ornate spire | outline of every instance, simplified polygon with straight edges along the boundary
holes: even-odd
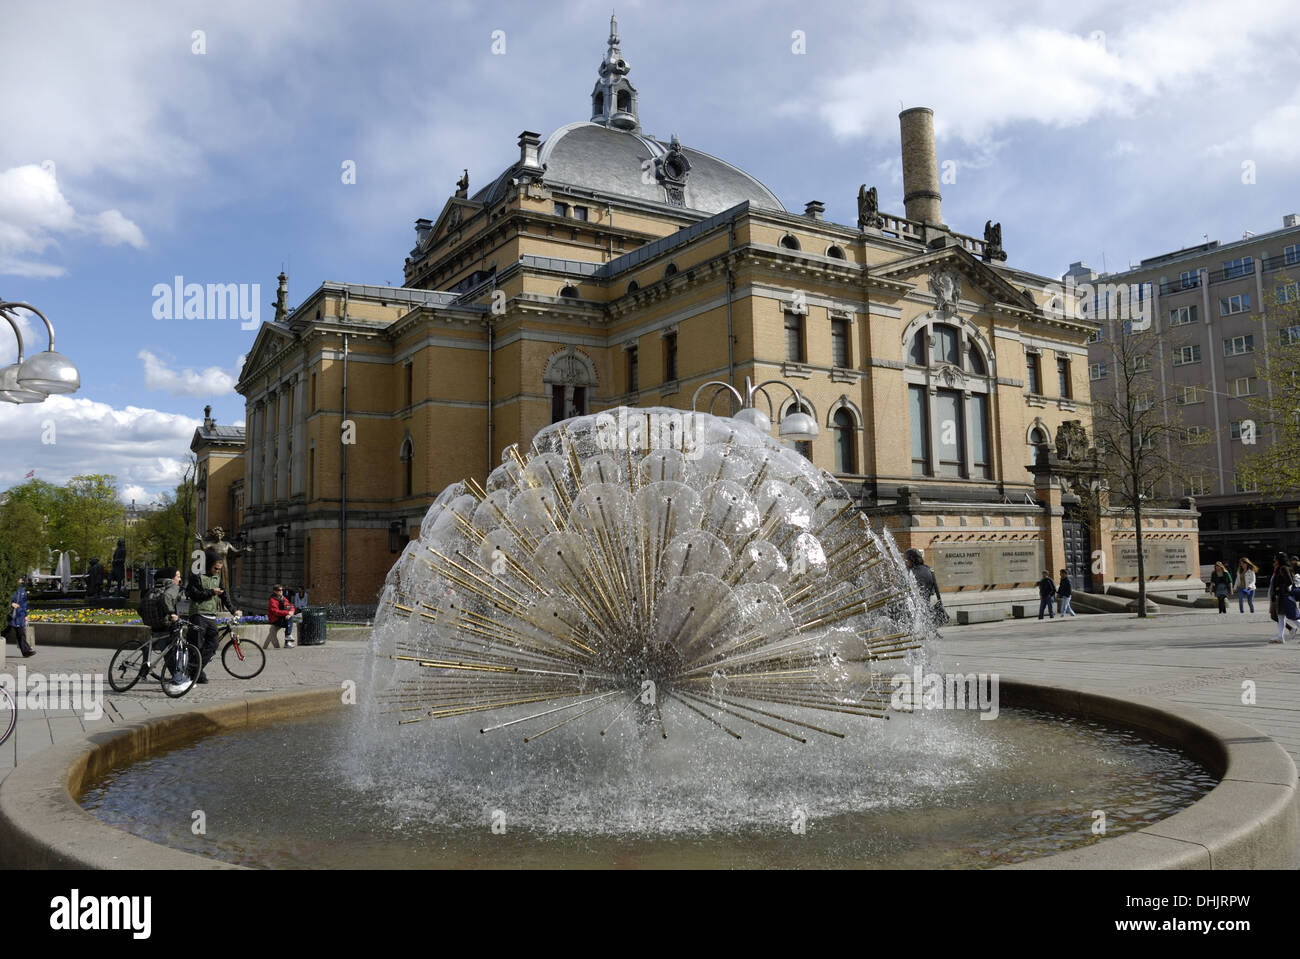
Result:
[[[611,14],[610,29],[606,52],[598,69],[599,77],[592,94],[592,110],[591,121],[624,130],[639,131],[640,127],[637,111],[637,92],[627,78],[630,68],[620,51],[617,18]]]

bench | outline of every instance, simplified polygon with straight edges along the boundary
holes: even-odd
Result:
[[[956,622],[960,625],[966,625],[976,623],[1001,621],[1006,614],[1003,610],[995,608],[977,608],[975,609],[961,609],[956,612]]]

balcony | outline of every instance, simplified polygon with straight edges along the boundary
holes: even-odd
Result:
[[[1209,281],[1211,285],[1218,283],[1254,275],[1257,265],[1253,261],[1248,265],[1235,266],[1209,272]]]
[[[1196,289],[1200,287],[1200,274],[1196,275],[1198,276],[1185,279],[1177,279],[1160,282],[1160,295],[1166,295],[1173,294],[1184,291]]]

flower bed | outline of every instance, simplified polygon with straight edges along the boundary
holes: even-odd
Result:
[[[29,622],[34,623],[81,625],[141,625],[140,614],[134,609],[111,609],[97,608],[92,609],[32,610],[28,616]],[[242,624],[264,624],[268,622],[267,616],[244,616],[238,622]]]

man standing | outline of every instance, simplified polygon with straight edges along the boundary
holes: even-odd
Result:
[[[1072,587],[1072,583],[1066,569],[1061,569],[1059,585],[1057,591],[1057,595],[1060,602],[1060,613],[1063,618],[1066,615],[1075,616],[1077,615],[1071,607]]]
[[[1055,619],[1054,600],[1057,591],[1056,586],[1048,570],[1042,570],[1042,578],[1038,583],[1040,598],[1040,607],[1038,615],[1039,620],[1044,619],[1044,611],[1048,612],[1049,618]]]
[[[28,609],[28,595],[26,589],[26,578],[19,576],[17,583],[17,588],[12,595],[5,634],[7,639],[12,630],[13,638],[24,658],[35,655],[35,650],[27,641],[26,632]]]
[[[943,607],[934,573],[924,562],[921,552],[914,547],[905,551],[904,556],[905,564],[912,574],[921,590],[923,603],[932,613],[938,626],[946,625],[951,619]],[[932,607],[931,596],[936,601]]]
[[[218,612],[222,607],[237,619],[242,616],[242,611],[234,610],[225,591],[221,586],[221,573],[223,566],[221,554],[213,550],[204,552],[204,572],[191,572],[185,591],[192,604],[190,620],[198,632],[197,641],[201,654],[204,668],[216,653],[218,644]],[[205,672],[201,671],[197,681],[201,684],[209,682]]]

